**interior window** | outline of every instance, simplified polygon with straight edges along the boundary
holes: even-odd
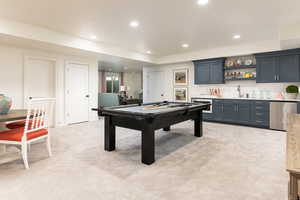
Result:
[[[119,75],[118,73],[110,73],[106,75],[106,92],[109,93],[119,93],[120,84],[120,80]]]

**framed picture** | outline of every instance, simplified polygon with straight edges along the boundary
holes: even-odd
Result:
[[[186,88],[174,88],[174,98],[175,102],[188,102],[188,89]]]
[[[179,70],[174,70],[174,86],[184,86],[188,85],[188,69],[177,69]]]

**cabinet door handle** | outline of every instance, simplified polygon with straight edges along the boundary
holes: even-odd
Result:
[[[262,102],[256,101],[255,104],[264,104],[264,102]]]
[[[237,107],[237,112],[239,112],[239,106],[237,104],[236,109]]]
[[[222,107],[220,108],[222,108],[222,112],[224,112],[224,107],[222,103]]]
[[[276,76],[275,74],[274,79],[277,80],[277,75]]]
[[[261,106],[256,106],[256,109],[263,109],[265,107]]]
[[[277,80],[280,80],[280,75],[277,75]]]

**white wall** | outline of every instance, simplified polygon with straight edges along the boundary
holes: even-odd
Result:
[[[144,68],[144,72],[143,76],[144,80],[143,82],[144,88],[144,101],[148,101],[147,90],[151,89],[147,82],[147,74],[151,71],[162,71],[164,74],[164,79],[160,81],[165,87],[163,88],[165,96],[165,100],[172,101],[174,100],[173,83],[173,71],[176,69],[182,69],[189,68],[189,79],[188,92],[189,100],[193,97],[199,97],[205,95],[209,95],[209,88],[219,88],[223,91],[223,96],[228,97],[233,97],[237,95],[237,91],[236,90],[238,85],[240,85],[243,93],[248,93],[251,95],[254,89],[259,98],[259,91],[269,91],[272,98],[275,98],[279,92],[284,92],[286,87],[291,84],[300,85],[300,83],[257,83],[254,81],[227,81],[226,84],[204,85],[194,85],[194,66],[192,62],[183,62],[185,63],[168,64],[150,68]],[[162,90],[158,92],[163,92]]]
[[[90,65],[89,79],[90,101],[90,108],[97,107],[98,89],[98,68],[97,59],[84,57],[62,55],[53,53],[27,49],[9,46],[1,45],[0,43],[0,93],[3,93],[8,96],[12,97],[13,101],[13,109],[22,109],[24,104],[23,77],[23,68],[24,56],[44,57],[49,58],[56,59],[56,63],[58,71],[56,73],[57,77],[57,89],[56,87],[57,95],[57,115],[56,117],[57,121],[57,125],[65,125],[65,102],[64,104],[65,96],[65,61],[75,61],[89,63]],[[90,120],[97,120],[97,116],[96,112],[90,111]]]
[[[141,91],[142,87],[142,73],[140,72],[124,72],[124,85],[130,87],[130,90],[126,93],[128,93],[128,97],[139,98],[139,92]]]

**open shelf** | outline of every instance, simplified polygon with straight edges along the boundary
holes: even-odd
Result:
[[[225,81],[236,81],[249,80],[256,80],[256,77],[252,77],[254,78],[225,78]]]
[[[236,66],[228,67],[224,67],[225,70],[230,70],[245,69],[256,68],[256,65],[242,65],[240,66]]]

